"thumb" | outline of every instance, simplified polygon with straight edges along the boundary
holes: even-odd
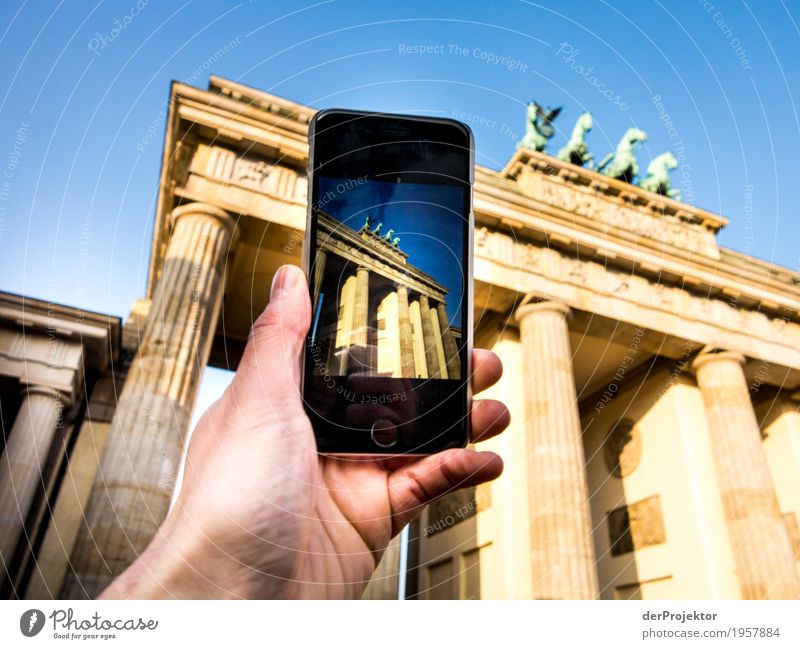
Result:
[[[284,419],[303,412],[300,390],[302,354],[310,323],[310,296],[304,273],[297,266],[283,265],[278,270],[273,279],[268,305],[253,324],[248,341],[231,388],[240,407],[247,404],[273,416],[277,413]]]
[[[394,470],[389,474],[388,483],[392,515],[392,535],[397,534],[407,524],[419,515],[422,509],[439,498],[460,489],[473,486],[493,480],[501,474],[503,467],[502,459],[494,452],[478,452],[468,449],[450,449],[423,458]]]

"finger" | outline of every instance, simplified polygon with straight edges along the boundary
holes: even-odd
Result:
[[[451,449],[424,458],[416,462],[397,469],[389,475],[388,480],[393,527],[392,535],[397,534],[407,524],[418,515],[423,507],[449,492],[495,479],[502,473],[503,461],[497,454],[490,452],[478,452],[466,449]]]
[[[477,348],[473,350],[472,387],[474,393],[478,393],[493,385],[499,380],[502,375],[503,370],[501,361],[493,352],[483,349]]]
[[[300,363],[303,347],[310,323],[310,297],[304,274],[297,266],[285,265],[279,268],[274,277],[268,305],[253,324],[245,350],[231,388],[240,405],[250,402],[255,407],[265,407],[273,410],[278,409],[286,416],[302,412],[302,401],[300,393],[301,371]]]
[[[484,441],[500,433],[507,428],[510,422],[510,414],[508,409],[505,404],[499,401],[491,399],[474,400],[471,415],[472,430],[471,435],[471,441],[474,442]]]

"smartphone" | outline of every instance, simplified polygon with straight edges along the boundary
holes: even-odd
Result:
[[[302,256],[312,302],[312,320],[306,343],[303,370],[303,398],[320,453],[352,455],[427,454],[468,444],[470,432],[472,331],[472,284],[474,145],[471,129],[456,120],[334,109],[318,112],[309,125],[309,204]]]

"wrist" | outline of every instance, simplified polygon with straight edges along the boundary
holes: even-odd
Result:
[[[101,599],[218,599],[248,597],[235,587],[237,572],[230,557],[226,557],[201,530],[181,516],[180,503],[167,517],[146,549],[127,569],[112,582],[100,596]]]
[[[100,599],[213,599],[288,598],[290,583],[270,576],[241,562],[224,550],[203,530],[182,515],[179,502],[159,529],[156,535],[143,553],[100,594]]]
[[[171,513],[159,529],[157,533],[143,553],[103,591],[99,599],[182,599],[209,596],[203,593],[199,582],[205,581],[197,570],[197,560],[192,541],[176,529],[174,517]]]

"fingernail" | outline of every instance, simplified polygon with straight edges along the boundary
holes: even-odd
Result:
[[[293,266],[289,265],[283,265],[278,269],[273,278],[270,294],[270,299],[274,299],[276,297],[282,292],[293,289],[297,282],[297,278],[298,274]]]

